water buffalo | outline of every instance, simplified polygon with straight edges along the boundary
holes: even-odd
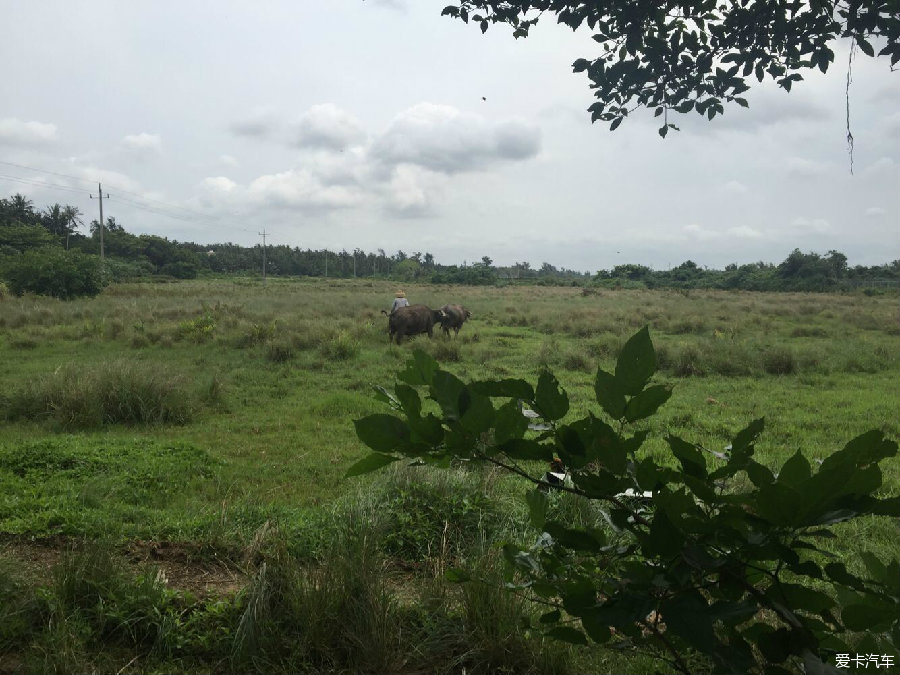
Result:
[[[445,336],[449,337],[449,330],[453,328],[457,337],[459,331],[465,321],[471,317],[471,312],[462,306],[457,304],[446,304],[440,310],[445,314],[441,320],[441,326]]]
[[[430,339],[433,335],[433,327],[436,323],[440,323],[444,317],[444,309],[433,310],[422,304],[416,304],[398,308],[389,315],[389,328],[390,340],[393,341],[396,334],[396,343],[399,345],[404,337],[416,335],[422,333],[427,333]]]

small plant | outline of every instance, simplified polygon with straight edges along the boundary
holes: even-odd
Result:
[[[349,468],[347,476],[371,472],[405,458],[444,466],[456,458],[492,464],[547,490],[541,473],[555,455],[567,466],[573,484],[556,487],[589,500],[604,512],[608,526],[574,525],[554,518],[546,492],[537,489],[526,495],[531,522],[541,533],[530,547],[508,544],[504,548],[513,588],[548,606],[538,623],[549,637],[577,644],[596,643],[622,649],[648,650],[675,672],[827,672],[837,653],[895,653],[900,629],[900,563],[862,554],[869,577],[859,576],[820,549],[821,540],[835,537],[830,525],[862,517],[900,516],[900,497],[875,497],[882,485],[881,460],[897,455],[897,445],[877,429],[860,435],[821,461],[816,471],[800,450],[775,472],[754,459],[755,445],[765,425],[759,418],[735,435],[725,452],[713,452],[675,436],[666,436],[671,462],[660,462],[642,448],[649,434],[644,424],[671,396],[670,386],[649,383],[658,365],[648,329],[644,327],[623,346],[613,374],[598,368],[594,388],[597,403],[608,422],[595,414],[565,423],[570,399],[551,372],[542,371],[535,387],[521,379],[462,381],[417,350],[392,391],[377,387],[377,397],[400,415],[374,414],[355,421],[357,437],[374,451]],[[544,431],[530,431],[523,404],[543,417]],[[419,389],[425,388],[438,409],[424,408]],[[651,494],[649,501],[626,498],[629,493]],[[453,571],[455,580],[466,581],[466,572]]]
[[[353,359],[360,353],[360,345],[358,341],[352,337],[349,333],[342,331],[321,346],[321,352],[324,357],[330,360],[344,361]]]
[[[295,351],[291,342],[286,340],[282,340],[268,344],[266,351],[266,358],[275,363],[284,363],[292,360],[295,356]]]
[[[208,341],[212,336],[217,324],[215,317],[207,313],[198,318],[181,322],[178,326],[177,330],[177,334],[180,339],[187,339],[199,343]]]

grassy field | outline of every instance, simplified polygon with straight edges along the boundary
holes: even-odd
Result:
[[[0,672],[336,671],[340,672],[647,672],[654,667],[645,657],[558,645],[520,622],[537,610],[490,585],[457,587],[441,581],[448,566],[465,565],[499,579],[498,542],[532,540],[523,503],[525,484],[488,470],[401,468],[349,481],[342,474],[365,453],[351,420],[385,408],[372,398],[372,385],[390,385],[414,349],[422,348],[461,378],[535,377],[548,366],[568,391],[574,416],[595,409],[592,385],[597,365],[610,369],[621,346],[640,326],[649,325],[660,363],[659,381],[675,384],[674,395],[651,423],[650,448],[662,456],[666,431],[718,451],[752,418],[767,418],[758,457],[774,467],[801,447],[809,458],[823,458],[866,429],[877,428],[900,439],[900,320],[896,296],[652,291],[599,291],[570,287],[405,287],[409,300],[435,306],[458,301],[474,313],[456,339],[418,337],[403,346],[389,345],[381,309],[389,307],[395,287],[384,281],[270,280],[266,287],[251,279],[111,286],[97,299],[66,302],[34,297],[0,299],[0,608]],[[858,550],[896,556],[900,527],[875,521],[841,527],[833,548],[852,563]],[[554,506],[576,522],[598,517],[576,500],[561,495]],[[900,461],[886,465],[885,484],[897,495]]]

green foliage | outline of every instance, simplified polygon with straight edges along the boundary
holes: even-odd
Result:
[[[861,435],[822,460],[816,471],[799,450],[775,472],[753,458],[764,420],[756,420],[734,436],[725,452],[715,452],[671,434],[665,438],[670,454],[662,460],[642,449],[649,431],[634,423],[652,417],[671,395],[670,387],[651,383],[658,361],[646,327],[624,344],[612,373],[598,368],[594,390],[596,401],[610,422],[592,414],[568,423],[569,399],[550,372],[542,372],[534,389],[524,380],[483,380],[466,384],[422,352],[416,352],[393,391],[379,388],[377,398],[389,404],[399,416],[379,414],[356,420],[357,435],[377,453],[357,463],[348,474],[365,473],[402,458],[438,465],[461,459],[494,464],[545,489],[549,487],[531,461],[560,457],[573,482],[558,488],[581,496],[600,507],[609,526],[573,525],[548,517],[547,496],[539,491],[527,497],[532,523],[543,532],[532,546],[505,545],[511,586],[552,606],[541,620],[548,636],[575,643],[596,643],[651,651],[675,671],[776,672],[780,668],[824,671],[836,652],[863,650],[893,653],[900,630],[900,563],[867,557],[868,577],[857,576],[820,547],[823,541],[835,537],[830,525],[863,517],[900,516],[900,497],[877,497],[883,483],[879,462],[897,455],[897,445],[877,429]],[[540,413],[544,423],[532,430],[522,421],[520,404]],[[862,630],[870,631],[862,644],[851,632]],[[650,492],[650,501],[625,497]],[[437,407],[422,401],[420,387]]]
[[[177,333],[180,338],[187,339],[199,343],[207,342],[212,336],[216,328],[217,324],[216,318],[209,313],[203,315],[194,319],[181,322],[178,327]]]
[[[825,73],[835,57],[833,46],[841,38],[851,39],[866,56],[875,57],[875,40],[879,56],[889,56],[892,67],[900,60],[900,16],[879,3],[829,0],[804,5],[801,9],[778,2],[757,2],[751,7],[738,3],[698,3],[675,0],[637,5],[625,0],[596,5],[563,1],[460,0],[444,8],[443,14],[476,24],[484,33],[492,23],[509,24],[516,38],[525,37],[545,14],[574,30],[587,26],[599,46],[596,58],[578,58],[572,65],[574,73],[585,72],[597,101],[588,108],[592,121],[606,121],[614,131],[635,107],[647,107],[663,118],[658,134],[664,137],[674,126],[668,114],[695,112],[711,120],[729,104],[746,107],[750,104],[742,96],[750,87],[751,77],[760,82],[769,77],[787,91],[804,76],[800,72],[813,68]]]
[[[76,250],[67,251],[54,247],[45,247],[29,250],[4,264],[3,273],[7,280],[11,291],[17,295],[27,292],[67,299],[83,296],[96,296],[101,292],[105,284],[99,259]]]

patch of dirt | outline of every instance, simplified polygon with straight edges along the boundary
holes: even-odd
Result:
[[[200,599],[235,593],[247,584],[248,577],[232,563],[218,558],[216,554],[202,550],[200,546],[187,543],[137,540],[128,543],[116,549],[123,563],[135,574],[150,567],[159,569],[169,588],[188,592]],[[8,535],[0,535],[0,558],[12,562],[27,582],[37,585],[47,585],[50,581],[53,568],[59,564],[65,554],[84,546],[84,542],[63,537],[52,537],[38,539]]]

